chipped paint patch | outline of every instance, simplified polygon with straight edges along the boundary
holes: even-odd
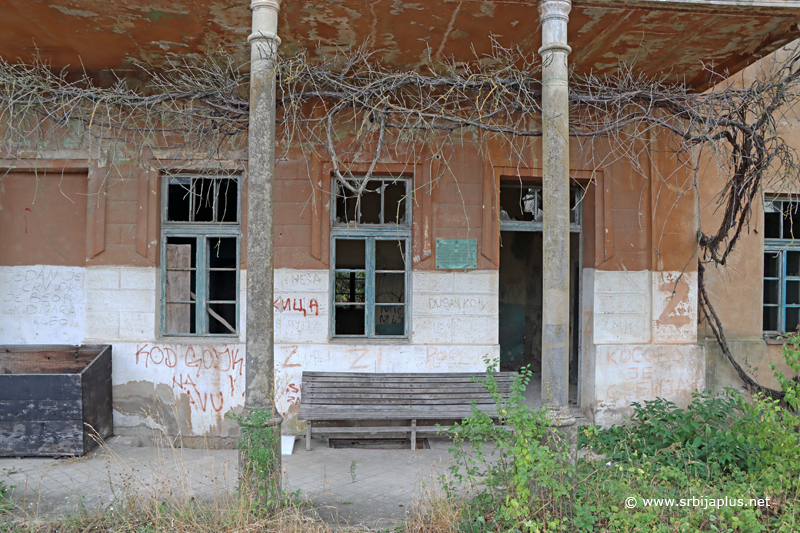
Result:
[[[92,11],[76,9],[71,9],[67,7],[58,5],[49,5],[48,7],[55,9],[66,15],[75,17],[86,18],[95,17],[99,16],[98,13]]]

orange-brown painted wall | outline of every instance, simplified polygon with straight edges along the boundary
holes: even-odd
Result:
[[[85,266],[86,234],[87,172],[73,173],[49,172],[11,172],[0,178],[0,265],[5,266],[46,264],[72,266]]]
[[[763,335],[763,278],[764,270],[763,205],[759,197],[754,203],[750,224],[743,232],[735,249],[724,266],[707,265],[706,284],[710,300],[722,323],[732,353],[749,375],[760,383],[772,387],[778,387],[769,364],[774,362],[781,371],[790,376],[794,374],[785,363],[781,354],[782,344],[765,341]],[[717,196],[724,185],[724,180],[718,173],[716,162],[711,156],[700,158],[701,172],[699,185],[702,226],[704,233],[713,234],[718,229],[724,210],[718,204]],[[708,382],[718,389],[727,386],[740,387],[741,382],[730,364],[721,353],[706,322],[701,320],[697,337],[706,339],[709,359]],[[727,81],[733,85],[746,86],[773,69],[789,56],[788,50],[780,50]],[[800,105],[794,108],[780,110],[778,124],[782,136],[793,149],[800,150]],[[770,175],[764,179],[763,194],[784,194],[800,192],[800,184],[791,184],[781,180],[781,175]]]
[[[86,169],[63,174],[55,161],[48,173],[13,172],[3,180],[4,231],[0,241],[3,251],[2,264],[43,264],[157,266],[161,206],[159,174],[135,163],[86,164]],[[696,226],[694,194],[685,194],[689,176],[675,158],[651,149],[636,168],[627,161],[612,157],[610,147],[596,144],[589,148],[574,140],[571,153],[574,179],[587,190],[582,205],[584,240],[583,267],[604,270],[694,270],[693,254]],[[499,236],[495,210],[498,192],[486,180],[515,178],[517,174],[529,180],[542,180],[538,141],[521,152],[530,156],[513,159],[501,151],[481,150],[478,143],[459,143],[447,157],[397,148],[378,170],[413,176],[414,269],[435,270],[435,238],[477,239],[479,246],[478,270],[498,269]],[[328,264],[331,164],[294,150],[276,165],[275,196],[275,268],[326,269]],[[246,183],[242,209],[243,250],[246,250]],[[25,221],[39,233],[34,242],[25,235]],[[52,231],[55,247],[41,241]],[[354,170],[366,170],[368,163],[354,163]],[[596,165],[594,161],[614,161],[605,165]],[[246,268],[246,255],[243,251],[242,266]],[[656,139],[655,147],[667,142]]]

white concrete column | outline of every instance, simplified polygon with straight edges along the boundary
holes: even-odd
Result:
[[[569,165],[569,113],[568,54],[572,51],[567,42],[567,25],[571,8],[571,0],[542,0],[539,7],[542,30],[542,46],[539,51],[542,61],[543,185],[543,315],[542,350],[542,405],[547,406],[556,425],[571,425],[575,423],[568,406],[569,380],[569,267],[570,263],[569,190],[570,186]]]
[[[277,35],[279,0],[251,0],[252,33],[248,38],[251,48],[250,81],[250,102],[248,150],[247,287],[246,312],[246,384],[245,411],[274,408],[274,369],[273,292],[274,266],[273,256],[274,214],[273,189],[275,163],[275,86],[276,80],[275,59],[280,40]],[[279,429],[282,419],[278,411],[273,411],[273,422]]]

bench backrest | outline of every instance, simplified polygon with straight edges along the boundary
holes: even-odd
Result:
[[[487,373],[361,373],[339,372],[303,372],[299,418],[304,420],[379,419],[459,419],[471,415],[471,404],[475,402],[478,408],[495,416],[495,401],[482,383],[476,383],[472,378],[485,379]],[[495,376],[500,394],[504,402],[509,398],[513,376],[519,375],[514,372],[496,372]]]

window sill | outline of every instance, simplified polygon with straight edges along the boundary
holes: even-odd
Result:
[[[328,343],[335,344],[357,344],[361,345],[376,344],[410,344],[411,340],[410,337],[385,337],[379,338],[349,337],[334,337],[329,339]]]
[[[209,345],[216,344],[244,344],[247,340],[241,340],[239,336],[227,336],[219,335],[217,336],[159,336],[156,340],[156,342],[176,344],[205,344]]]
[[[767,345],[780,345],[791,344],[791,343],[785,334],[771,333],[764,333],[763,337]]]

